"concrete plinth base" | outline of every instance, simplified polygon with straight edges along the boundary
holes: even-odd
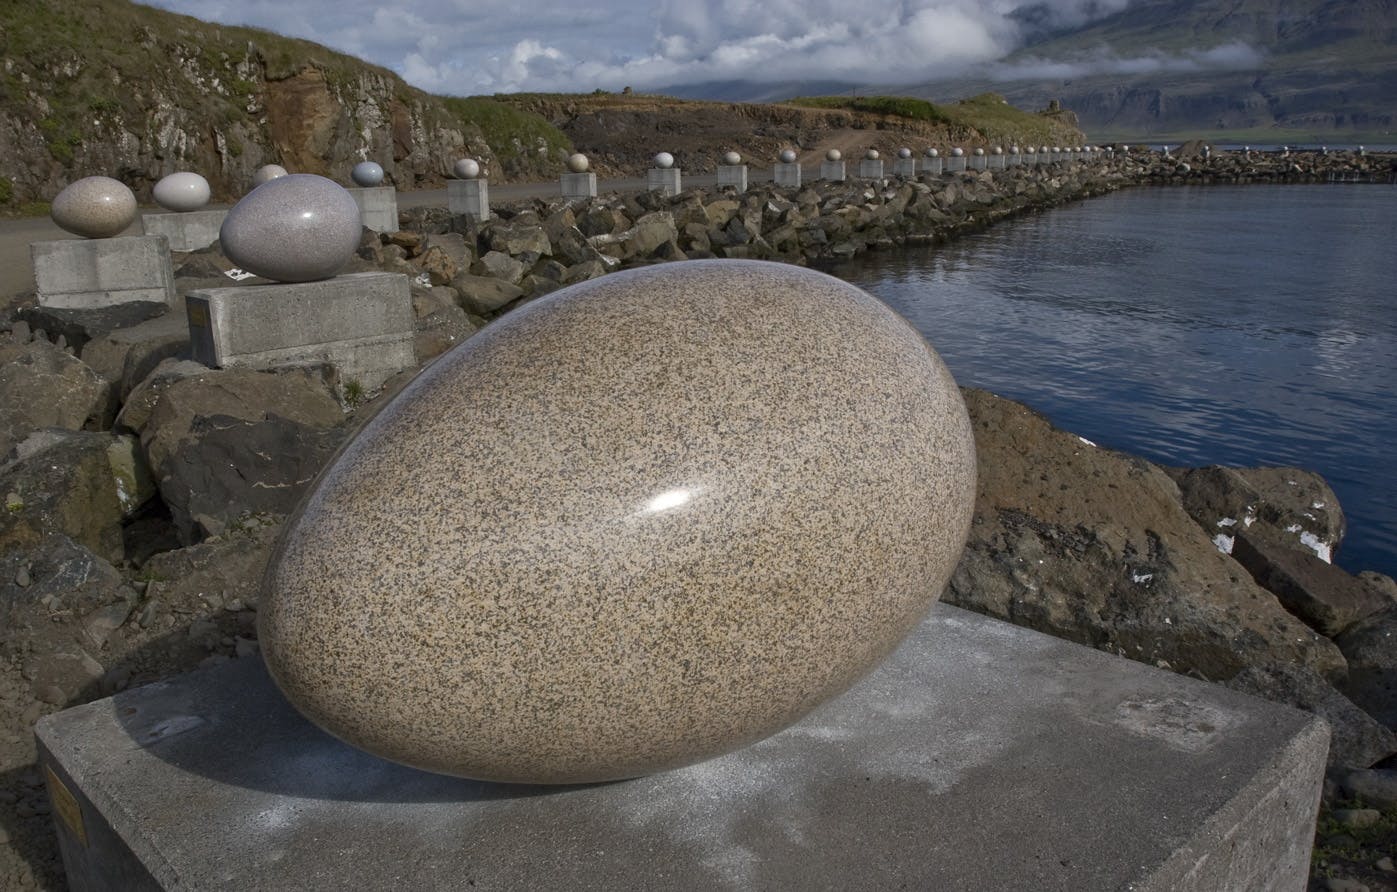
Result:
[[[970,169],[977,171],[983,171],[987,169],[989,159],[985,156],[971,156],[969,165]]]
[[[743,164],[736,165],[717,165],[716,184],[718,188],[731,187],[740,192],[747,191],[748,175],[747,165]]]
[[[844,161],[832,161],[826,160],[821,162],[820,171],[820,179],[833,182],[842,182],[846,180],[846,165]]]
[[[1007,167],[1017,167],[1023,165],[1023,156],[1020,154],[1014,154],[1007,156]]]
[[[944,159],[938,157],[933,158],[926,158],[923,163],[923,169],[924,173],[934,176],[938,176],[942,175],[944,168]]]
[[[917,162],[915,158],[896,158],[893,163],[893,172],[894,176],[908,179],[915,178],[917,173]]]
[[[1004,170],[1006,167],[1006,157],[1002,155],[992,155],[988,157],[988,163],[987,168],[990,170]]]
[[[966,170],[966,160],[963,156],[959,157],[952,156],[945,159],[944,171],[948,173],[961,172]]]
[[[564,173],[561,177],[561,194],[564,200],[570,200],[597,197],[597,181],[595,173],[589,171],[582,173]]]
[[[451,214],[465,215],[479,222],[490,219],[491,213],[489,203],[488,181],[481,179],[473,180],[449,180],[447,184],[448,210]]]
[[[393,186],[378,186],[374,187],[352,187],[346,189],[354,198],[359,207],[363,226],[378,232],[397,232],[399,227],[396,191]]]
[[[559,788],[496,785],[425,774],[356,751],[307,723],[281,698],[258,658],[237,661],[45,717],[36,728],[70,885],[77,891],[164,889],[478,889],[765,889],[1304,890],[1326,751],[1328,728],[1308,715],[943,605],[872,675],[789,730],[738,752],[681,770],[619,783]]]
[[[227,209],[216,209],[188,212],[147,214],[142,215],[142,227],[145,235],[162,235],[166,237],[171,251],[182,252],[194,251],[207,247],[218,240],[222,224],[228,213]]]
[[[189,293],[186,302],[193,359],[215,368],[244,367],[262,369],[301,362],[326,361],[336,366],[343,382],[354,380],[370,392],[400,370],[415,366],[413,309],[406,275],[389,273],[354,273],[316,282],[277,284],[210,289]]]
[[[668,196],[677,195],[682,189],[682,174],[680,168],[650,168],[647,173],[647,190],[656,191]]]
[[[861,159],[859,163],[858,171],[859,178],[864,179],[882,179],[884,167],[882,159]]]
[[[90,309],[137,301],[161,302],[173,305],[176,299],[169,244],[162,234],[98,239],[75,239],[35,242],[30,245],[38,301],[42,306],[76,309]]]
[[[773,180],[777,186],[799,188],[802,184],[802,170],[799,162],[776,162],[773,167]]]

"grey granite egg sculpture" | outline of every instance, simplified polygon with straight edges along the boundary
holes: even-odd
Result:
[[[659,152],[654,156],[653,163],[656,168],[661,169],[669,169],[674,167],[675,160],[672,154],[667,152]]]
[[[797,160],[797,155],[795,151],[790,149],[781,150],[780,157],[781,162],[786,163],[793,163]]]
[[[136,200],[132,190],[120,181],[104,176],[91,176],[74,181],[58,193],[50,204],[50,217],[57,225],[69,232],[87,238],[106,238],[118,235],[134,222],[137,210]]]
[[[157,182],[152,190],[153,198],[161,207],[174,212],[190,212],[198,210],[207,205],[211,197],[211,190],[208,182],[203,176],[192,172],[178,172],[167,175]]]
[[[911,149],[906,147],[900,147],[897,152],[898,158],[905,159],[911,158],[912,154]]]
[[[385,175],[382,167],[378,163],[370,161],[362,161],[355,165],[351,172],[351,179],[358,186],[368,188],[380,185],[383,181]]]
[[[842,160],[842,152],[838,149],[831,148],[827,151],[825,156],[827,161],[836,162]]]
[[[283,692],[307,717],[337,737],[382,757],[437,772],[509,783],[577,783],[632,777],[692,763],[761,740],[841,692],[883,659],[920,620],[946,584],[964,546],[975,494],[975,451],[965,406],[946,366],[913,328],[876,299],[847,283],[808,269],[760,261],[704,260],[620,272],[554,292],[499,319],[421,373],[342,450],[289,521],[264,578],[258,630],[266,663]]]
[[[477,160],[469,158],[464,158],[458,160],[453,167],[453,172],[456,177],[460,179],[475,179],[479,177],[481,172],[481,166]]]
[[[587,172],[590,166],[589,160],[584,154],[578,153],[574,153],[567,158],[566,165],[569,171],[573,173],[583,173]]]
[[[722,164],[730,166],[735,166],[741,164],[741,155],[735,151],[727,151],[722,157]]]
[[[318,175],[298,174],[273,179],[250,192],[230,210],[220,229],[220,242],[226,256],[244,270],[269,279],[284,282],[302,282],[331,278],[343,267],[358,246],[362,229],[360,211],[353,197],[339,184]]]
[[[268,164],[261,167],[254,173],[253,180],[253,186],[256,187],[262,185],[275,179],[281,178],[289,175],[287,170],[280,165],[274,164]]]

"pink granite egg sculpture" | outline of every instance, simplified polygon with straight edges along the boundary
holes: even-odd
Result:
[[[242,269],[271,280],[285,282],[304,282],[330,278],[343,268],[359,244],[362,230],[361,213],[352,195],[340,185],[324,177],[305,173],[273,178],[246,195],[229,212],[220,229],[220,242],[226,256]]]
[[[104,176],[89,176],[73,182],[59,192],[50,204],[50,216],[55,223],[68,232],[87,238],[105,238],[117,236],[134,222],[137,211],[137,203],[132,190],[120,181]]]
[[[950,578],[964,544],[975,496],[975,451],[964,403],[944,363],[909,324],[859,288],[806,268],[757,261],[705,260],[620,272],[555,292],[506,315],[426,369],[345,446],[288,524],[265,576],[259,619],[263,657],[283,692],[308,718],[343,740],[385,758],[437,772],[498,782],[575,783],[625,778],[683,766],[754,742],[787,726],[870,671],[922,618]]]

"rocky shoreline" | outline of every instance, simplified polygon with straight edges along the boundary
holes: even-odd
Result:
[[[38,716],[213,662],[256,656],[257,584],[276,535],[305,488],[342,442],[418,370],[408,368],[373,395],[324,366],[292,366],[269,372],[210,369],[187,360],[188,334],[182,310],[135,304],[104,311],[52,311],[21,295],[0,316],[0,589],[6,616],[0,635],[0,803],[0,887],[61,888],[61,872],[30,730]],[[1390,855],[1397,802],[1397,656],[1385,643],[1397,628],[1397,582],[1378,574],[1351,575],[1319,558],[1315,544],[1336,550],[1345,531],[1342,510],[1322,478],[1296,469],[1173,469],[1088,444],[1021,405],[981,391],[965,390],[977,440],[981,475],[970,542],[945,597],[949,602],[1149,663],[1308,709],[1330,721],[1335,733],[1315,884],[1327,873],[1393,889]],[[559,288],[629,266],[703,257],[738,257],[823,265],[875,248],[945,240],[1005,218],[1133,185],[1244,182],[1326,182],[1337,176],[1391,178],[1393,158],[1347,153],[1212,157],[1124,153],[1111,160],[880,182],[818,183],[796,190],[762,186],[747,193],[606,195],[587,202],[533,201],[502,208],[484,225],[432,208],[404,213],[401,232],[382,235],[366,231],[350,270],[401,272],[411,277],[419,368],[508,311]],[[229,262],[216,247],[174,258],[179,293],[228,283]]]

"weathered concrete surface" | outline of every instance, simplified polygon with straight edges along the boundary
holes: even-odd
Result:
[[[161,236],[131,236],[97,239],[44,241],[31,243],[31,255],[39,303],[44,306],[66,308],[93,308],[134,301],[152,301],[174,305],[175,294],[168,242]]]
[[[315,729],[280,698],[258,659],[242,660],[49,716],[36,727],[43,758],[73,797],[54,792],[56,822],[74,889],[524,888],[668,889],[829,888],[1235,890],[1303,890],[1327,740],[1325,726],[1298,712],[940,604],[914,635],[873,675],[793,728],[739,752],[688,768],[623,783],[563,788],[499,786],[420,773],[362,754]],[[86,847],[78,844],[66,815],[80,815]]]
[[[144,214],[141,219],[144,235],[164,235],[168,241],[170,251],[189,252],[207,247],[218,239],[222,224],[228,213],[227,208],[175,213],[156,213]]]
[[[350,187],[345,189],[354,199],[360,210],[363,225],[373,231],[390,233],[399,231],[398,208],[396,189],[392,186],[378,186],[374,187]]]
[[[463,214],[478,222],[487,220],[491,217],[488,181],[481,179],[473,180],[450,180],[447,184],[447,208],[451,214]]]
[[[337,366],[342,380],[356,380],[369,391],[394,374],[415,364],[413,349],[414,318],[407,276],[391,273],[355,273],[320,281],[221,288],[192,292],[187,299],[191,349],[195,360],[216,368],[244,367],[260,369],[300,362],[325,361]]]

